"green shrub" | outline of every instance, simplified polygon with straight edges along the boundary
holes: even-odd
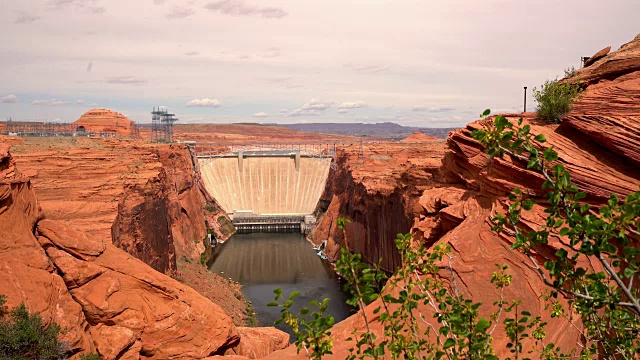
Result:
[[[55,323],[45,327],[39,314],[30,315],[24,304],[19,305],[8,312],[5,306],[5,300],[4,296],[0,296],[0,314],[2,317],[0,320],[0,359],[12,359],[21,360],[26,359],[51,360],[66,359],[66,353],[68,349],[64,343],[58,340],[58,336],[60,333],[60,327]]]
[[[564,70],[565,76],[567,78],[571,78],[575,76],[577,71],[574,66],[570,66]]]
[[[554,80],[548,80],[542,85],[540,89],[534,88],[533,93],[538,106],[536,111],[539,118],[549,123],[559,123],[563,116],[570,112],[573,104],[577,97],[580,91],[580,86],[578,82],[572,83],[567,82],[561,83],[556,79]]]

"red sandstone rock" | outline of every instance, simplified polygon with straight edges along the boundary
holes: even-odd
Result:
[[[498,235],[491,231],[491,219],[496,212],[505,212],[506,196],[514,187],[530,190],[533,197],[543,198],[540,188],[543,181],[541,176],[525,169],[527,165],[511,158],[489,160],[482,148],[471,136],[471,130],[483,127],[487,120],[481,120],[449,134],[448,150],[439,173],[435,172],[419,199],[420,211],[416,214],[408,210],[416,208],[406,201],[403,210],[382,219],[374,212],[369,215],[363,209],[363,203],[390,207],[389,202],[399,200],[384,195],[403,191],[405,185],[401,182],[391,185],[374,176],[379,182],[372,181],[366,176],[357,176],[357,171],[341,170],[340,181],[332,184],[332,201],[317,233],[322,237],[342,239],[334,224],[337,216],[345,215],[359,225],[387,221],[388,226],[403,225],[408,217],[414,220],[413,239],[418,241],[446,243],[452,246],[454,253],[452,264],[460,291],[477,302],[490,305],[500,297],[489,282],[495,263],[509,265],[509,272],[513,277],[512,285],[505,291],[505,298],[522,300],[522,307],[549,322],[546,341],[567,350],[574,349],[582,339],[578,321],[572,324],[562,319],[551,319],[539,298],[547,288],[523,255],[509,249],[514,239],[504,234]],[[640,157],[640,101],[640,37],[579,72],[578,78],[586,80],[589,85],[581,99],[560,125],[549,125],[538,122],[533,113],[523,114],[533,133],[546,135],[545,147],[552,145],[559,154],[559,159],[571,173],[573,181],[588,195],[587,201],[596,206],[603,204],[611,193],[625,195],[638,190],[640,175],[638,164]],[[363,329],[362,315],[355,315],[331,328],[335,340],[332,359],[344,358],[353,344],[340,340],[353,329]],[[523,217],[523,225],[535,229],[545,223],[544,207],[537,206]],[[536,249],[539,261],[552,260],[557,249],[563,245],[557,237],[547,246]],[[365,255],[365,259],[374,260],[381,242],[368,236],[364,249],[355,247]],[[499,336],[492,341],[498,356],[506,356],[506,338]],[[382,330],[371,310],[380,304],[373,303],[367,309],[374,330],[380,337]],[[271,354],[267,358],[296,357],[294,348],[290,347],[284,351]],[[403,167],[390,162],[386,171],[394,180]],[[375,234],[391,243],[393,238],[374,228]],[[427,315],[432,311],[428,306],[420,306],[418,310]],[[520,114],[506,115],[512,121],[518,120]],[[355,226],[361,232],[369,231],[367,226]],[[358,234],[351,229],[347,235],[351,239]],[[482,316],[489,316],[484,306]],[[304,353],[296,356],[304,359]]]
[[[420,142],[431,141],[435,141],[440,140],[435,137],[421,133],[422,132],[415,132],[409,136],[401,141],[401,142],[405,143]]]
[[[637,60],[640,52],[640,34],[632,41],[623,45],[616,51],[610,53],[594,63],[577,71],[575,77],[590,84],[600,81],[607,80],[614,78],[640,70],[640,64]]]
[[[610,52],[611,48],[611,46],[609,46],[597,52],[586,60],[583,65],[585,67],[589,66],[605,56]]]
[[[410,230],[421,208],[418,201],[423,191],[434,184],[433,179],[438,176],[445,148],[443,140],[416,144],[384,143],[367,145],[365,149],[365,164],[356,167],[358,147],[352,147],[338,157],[338,171],[329,175],[327,190],[322,198],[331,204],[313,232],[314,241],[318,244],[324,240],[329,240],[325,251],[330,259],[335,259],[341,246],[344,242],[343,235],[336,225],[336,219],[340,216],[347,216],[352,222],[345,227],[351,249],[362,253],[367,260],[372,261],[382,258],[381,268],[392,271],[399,263],[399,257],[393,240],[399,232],[405,233]]]
[[[69,287],[69,291],[75,301],[80,304],[89,324],[97,329],[91,332],[92,338],[99,337],[95,341],[98,353],[108,356],[113,353],[113,346],[123,347],[119,353],[131,346],[137,338],[141,346],[140,352],[151,358],[167,358],[180,357],[203,358],[238,341],[238,334],[230,319],[221,309],[193,290],[151,269],[145,264],[112,245],[101,240],[90,238],[58,221],[42,220],[37,225],[40,242]],[[99,339],[101,335],[115,336],[116,332],[121,342],[113,345],[108,339]]]
[[[0,293],[6,295],[9,307],[24,302],[30,312],[40,314],[46,324],[57,323],[66,331],[60,336],[75,353],[97,352],[105,359],[138,359],[142,357],[152,359],[185,358],[197,359],[228,351],[255,356],[261,356],[287,345],[288,335],[272,328],[262,330],[258,329],[238,330],[220,308],[192,289],[152,269],[147,265],[106,241],[77,230],[58,220],[39,220],[40,212],[30,181],[18,172],[5,144],[0,144]],[[35,226],[38,234],[37,239],[32,232]]]
[[[199,263],[201,254],[205,251],[204,241],[206,234],[204,213],[206,207],[215,211],[206,213],[214,230],[219,229],[218,238],[226,239],[233,232],[225,227],[223,233],[220,224],[226,224],[226,213],[216,210],[213,199],[208,199],[197,175],[188,149],[180,145],[145,145],[138,141],[107,139],[29,138],[26,143],[16,147],[18,151],[15,157],[20,168],[29,173],[46,218],[68,221],[79,230],[102,239],[112,237],[115,244],[154,267],[158,271],[169,273],[175,272],[176,267],[175,258],[184,258]]]
[[[98,135],[101,133],[109,133],[115,136],[134,137],[139,137],[139,132],[134,122],[121,114],[107,109],[93,109],[88,111],[77,120],[74,123],[77,132],[94,133]]]
[[[70,296],[62,279],[56,272],[55,268],[37,242],[32,230],[41,214],[30,182],[16,170],[14,160],[10,157],[8,145],[0,143],[0,294],[7,296],[7,304],[10,308],[24,302],[29,312],[41,314],[45,324],[57,323],[67,330],[61,338],[74,350],[92,349],[92,343],[83,330],[88,326],[81,308]]]
[[[237,327],[240,335],[240,340],[237,345],[225,352],[225,357],[234,355],[241,356],[250,359],[260,359],[277,350],[281,350],[289,346],[289,335],[272,327],[268,328]]]

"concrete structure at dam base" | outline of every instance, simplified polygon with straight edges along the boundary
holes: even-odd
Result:
[[[301,150],[262,150],[244,150],[217,154],[197,155],[203,181],[206,188],[228,214],[237,230],[242,233],[251,232],[309,232],[317,221],[314,215],[319,199],[324,191],[333,160],[335,156],[335,151],[316,154],[305,153]]]

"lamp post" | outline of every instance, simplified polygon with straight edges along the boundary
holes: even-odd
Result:
[[[526,103],[527,97],[526,99],[527,90],[527,86],[524,86],[524,111],[522,112],[526,112]]]

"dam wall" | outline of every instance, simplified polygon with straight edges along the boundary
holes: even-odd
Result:
[[[199,158],[201,174],[205,187],[227,213],[250,211],[255,215],[299,215],[312,214],[324,190],[330,169],[332,159],[328,157],[306,157],[298,155],[270,156],[240,156]]]

